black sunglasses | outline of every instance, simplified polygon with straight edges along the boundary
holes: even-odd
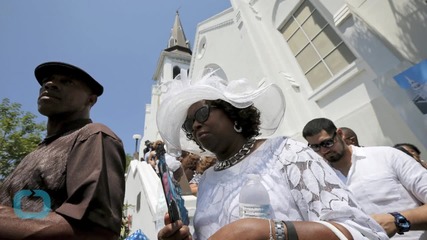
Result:
[[[214,106],[205,105],[196,110],[193,117],[187,117],[187,118],[182,126],[182,128],[185,132],[190,133],[194,132],[193,131],[193,127],[194,121],[196,121],[200,123],[204,123],[209,118],[210,112],[210,108],[214,108]]]
[[[323,141],[318,144],[308,144],[308,146],[314,150],[316,152],[320,151],[321,147],[327,148],[331,148],[334,144],[335,143],[334,139],[336,135],[336,133],[335,131],[331,138],[327,139]]]

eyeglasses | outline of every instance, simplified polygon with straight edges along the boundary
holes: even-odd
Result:
[[[335,131],[331,138],[327,139],[323,141],[318,144],[308,144],[308,146],[314,150],[316,152],[320,151],[321,147],[327,148],[331,148],[334,144],[335,143],[334,139],[336,135],[336,133]]]
[[[192,133],[193,131],[193,127],[194,121],[196,121],[200,123],[204,123],[209,118],[210,112],[210,108],[214,106],[205,105],[201,107],[195,112],[193,117],[191,117],[187,118],[182,126],[183,130],[188,133]]]

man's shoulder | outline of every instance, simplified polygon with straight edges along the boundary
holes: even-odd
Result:
[[[358,153],[390,153],[390,150],[392,153],[395,149],[389,146],[370,146],[362,147],[352,146],[352,148],[353,152]]]
[[[101,123],[90,123],[86,125],[81,129],[80,134],[81,137],[86,138],[92,135],[102,133],[107,135],[111,137],[120,141],[122,140],[107,126]]]
[[[352,155],[357,159],[374,159],[378,162],[389,162],[389,163],[397,161],[402,157],[401,153],[404,153],[399,150],[389,146],[376,146],[362,147],[358,147],[352,146]]]

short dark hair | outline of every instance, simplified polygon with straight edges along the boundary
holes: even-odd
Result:
[[[305,138],[316,135],[317,134],[324,130],[329,134],[333,134],[337,129],[337,128],[334,123],[330,120],[326,118],[315,118],[308,122],[303,129],[302,133],[304,138]]]
[[[393,147],[400,149],[401,149],[400,147],[408,146],[409,147],[413,149],[418,155],[422,153],[420,151],[415,145],[408,143],[397,143],[399,144],[395,144]]]
[[[404,148],[404,145],[397,145],[396,147],[396,145],[393,147],[403,152],[412,157],[414,156],[409,152],[409,151]]]
[[[228,117],[234,122],[236,122],[242,129],[241,134],[247,139],[258,136],[260,133],[260,114],[259,110],[252,105],[246,108],[241,109],[235,107],[229,103],[225,101],[221,100],[215,100],[213,101],[205,101],[209,104],[223,110]]]
[[[352,137],[355,136],[353,137],[357,137],[355,133],[351,128],[345,127],[340,127],[340,129],[344,131],[348,135]]]

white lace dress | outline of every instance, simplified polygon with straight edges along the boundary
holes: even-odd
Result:
[[[354,239],[389,239],[380,226],[372,219],[360,210],[333,170],[325,163],[323,159],[304,144],[285,137],[278,137],[267,140],[256,150],[242,161],[231,168],[216,172],[211,167],[204,173],[199,184],[196,213],[194,219],[194,238],[203,240],[208,238],[223,226],[234,221],[239,218],[238,200],[240,190],[248,178],[248,174],[255,174],[260,175],[261,181],[268,191],[271,203],[272,214],[274,219],[297,221],[334,221],[342,224],[350,231]]]

